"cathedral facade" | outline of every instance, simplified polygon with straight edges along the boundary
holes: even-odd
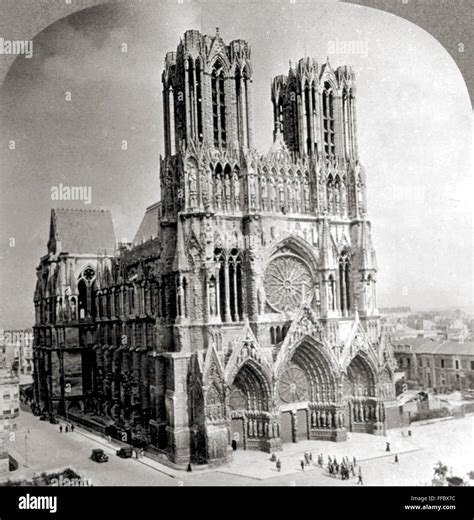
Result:
[[[149,451],[166,454],[174,463],[227,461],[233,448],[275,451],[284,443],[306,439],[345,440],[348,431],[382,434],[397,421],[393,379],[394,359],[382,329],[376,301],[377,266],[367,211],[365,172],[358,160],[354,74],[348,66],[335,69],[305,57],[271,83],[274,123],[273,145],[265,156],[254,149],[251,49],[246,41],[235,40],[226,45],[218,33],[213,37],[187,30],[175,51],[167,53],[162,76],[165,148],[160,167],[161,201],[148,209],[134,242],[116,247],[111,217],[107,211],[52,210],[49,247],[37,270],[35,344],[35,399],[43,411],[60,413],[102,431],[114,431],[121,440],[144,443]]]

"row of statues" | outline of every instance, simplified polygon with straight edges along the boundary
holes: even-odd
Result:
[[[255,418],[251,417],[247,419],[247,433],[248,437],[253,438],[280,438],[280,427],[279,423],[275,422],[271,422],[268,418]]]
[[[340,410],[324,410],[326,409],[318,410],[320,409],[315,410],[313,409],[310,416],[311,420],[310,423],[312,428],[320,428],[324,429],[328,428],[336,428],[340,429],[344,427],[345,420],[344,413]]]
[[[352,415],[354,422],[360,422],[379,421],[379,412],[377,406],[372,404],[357,402],[353,402],[352,407]]]
[[[305,213],[311,211],[311,191],[308,172],[294,176],[278,175],[274,172],[270,173],[264,170],[255,175],[251,170],[248,174],[248,195],[245,199],[249,205],[250,209],[259,209],[263,211],[293,213]],[[213,172],[202,170],[198,181],[198,170],[196,165],[190,164],[188,168],[188,204],[190,208],[195,208],[201,205],[208,210],[213,206],[215,210],[229,211],[237,211],[241,209],[243,201],[241,195],[244,178],[240,176],[238,169]],[[323,185],[319,186],[319,203],[322,208],[326,208],[329,214],[347,215],[349,203],[348,198],[348,188],[343,179],[336,176],[335,181],[330,174],[324,190]],[[363,206],[363,185],[360,181],[356,183],[357,202],[360,210]]]

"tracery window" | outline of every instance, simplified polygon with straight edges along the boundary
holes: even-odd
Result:
[[[96,276],[95,271],[90,267],[86,267],[79,276],[77,287],[78,287],[78,302],[79,318],[84,319],[88,317],[95,317],[96,315],[95,286],[96,288]]]
[[[323,129],[324,149],[326,157],[335,157],[335,129],[334,106],[334,94],[331,86],[328,82],[324,82],[324,89],[322,94],[323,114]]]
[[[249,146],[249,135],[248,112],[248,82],[249,80],[247,70],[245,67],[242,72],[237,68],[235,79],[235,84],[237,104],[237,118],[239,134],[239,138],[243,146]]]
[[[350,288],[350,265],[349,258],[345,250],[341,255],[339,259],[339,274],[340,308],[342,315],[347,315],[351,307]]]
[[[211,76],[212,107],[213,109],[213,129],[214,143],[215,147],[225,147],[227,135],[226,130],[225,96],[225,84],[224,71],[222,65],[217,61],[213,68]]]
[[[215,250],[214,258],[218,268],[218,276],[211,282],[212,290],[212,297],[217,299],[217,303],[211,302],[211,313],[213,306],[218,309],[221,319],[228,322],[232,321],[235,322],[241,321],[243,313],[242,296],[242,264],[240,252],[235,248],[226,254],[223,250],[219,248]]]

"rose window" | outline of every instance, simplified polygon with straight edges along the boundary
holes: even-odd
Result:
[[[309,399],[309,384],[306,375],[301,368],[294,366],[289,367],[282,373],[279,384],[279,395],[281,400],[286,403],[289,403],[305,401]]]
[[[280,256],[271,261],[266,270],[265,275],[265,289],[268,303],[275,311],[289,311],[297,309],[307,297],[311,286],[311,274],[309,269],[298,257],[287,255],[289,256]]]

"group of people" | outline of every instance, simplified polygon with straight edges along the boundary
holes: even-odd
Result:
[[[336,457],[331,458],[331,456],[328,456],[328,460],[327,467],[329,475],[336,477],[340,475],[342,480],[349,480],[350,476],[356,477],[355,469],[357,466],[357,461],[355,457],[350,462],[348,457],[343,457],[340,463],[338,462]],[[357,484],[363,484],[362,477],[362,471],[359,465],[358,480]],[[322,454],[318,458],[318,462],[320,467],[324,468],[324,458]]]
[[[66,433],[70,432],[68,431],[74,432],[74,426],[72,423],[71,425],[67,424],[64,427],[64,432]],[[59,432],[62,433],[63,433],[63,426],[61,423],[59,427]]]
[[[272,453],[271,457],[271,461],[275,463],[277,471],[280,472],[282,464],[281,465],[281,460],[278,458],[277,457],[275,453]]]
[[[340,464],[337,460],[336,456],[328,456],[327,467],[329,475],[336,477],[340,475],[342,480],[349,480],[351,476],[354,477],[358,477],[357,485],[363,485],[363,480],[361,467],[359,465],[358,473],[356,474],[357,461],[355,456],[351,462],[348,457],[342,457]],[[302,459],[300,459],[300,466],[302,471],[313,462],[313,456],[311,452],[305,452]],[[281,471],[281,462],[274,452],[271,456],[271,461],[275,462],[278,473]],[[325,466],[324,456],[322,453],[317,456],[317,464],[322,470]]]
[[[313,460],[311,452],[305,452],[303,457],[304,458],[300,460],[300,465],[302,470],[306,469],[305,468],[305,466],[309,466]]]

